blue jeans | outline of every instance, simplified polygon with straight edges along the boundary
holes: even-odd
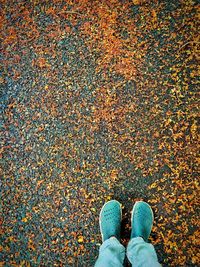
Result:
[[[135,267],[161,267],[161,266],[158,262],[157,256],[154,248],[152,244],[148,243],[147,243],[140,237],[135,237],[137,238],[132,238],[129,242],[127,248],[127,256],[131,264]],[[95,267],[122,267],[123,265],[124,260],[125,256],[125,248],[115,237],[111,237],[111,238],[106,240],[100,247],[99,256],[95,264]]]

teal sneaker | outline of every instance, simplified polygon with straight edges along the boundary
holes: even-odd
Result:
[[[152,209],[151,209],[150,205],[145,202],[141,201],[137,201],[133,207],[132,211],[131,220],[132,229],[131,232],[131,238],[137,237],[141,237],[143,238],[145,242],[147,242],[150,235],[152,229],[153,223],[154,218]]]
[[[100,214],[99,219],[100,229],[102,237],[102,240],[103,242],[108,239],[112,236],[116,237],[119,241],[120,237],[121,225],[122,214],[121,205],[118,201],[114,200],[109,200],[111,201],[106,202],[102,208]]]

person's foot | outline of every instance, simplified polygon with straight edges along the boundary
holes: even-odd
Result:
[[[139,201],[135,203],[132,210],[131,221],[132,228],[131,233],[131,238],[137,237],[141,237],[147,242],[150,235],[152,229],[154,216],[153,217],[153,212],[151,208],[148,203],[141,201]]]
[[[118,240],[120,239],[121,223],[122,214],[121,205],[118,201],[114,200],[112,200],[105,203],[101,210],[99,219],[100,229],[102,237],[103,242],[111,237],[115,236]]]

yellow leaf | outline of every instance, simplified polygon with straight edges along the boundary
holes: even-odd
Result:
[[[133,0],[133,2],[135,5],[139,5],[140,4],[140,0]]]
[[[107,196],[106,199],[107,201],[111,200],[111,196]]]
[[[78,236],[78,242],[81,243],[83,242],[83,236]]]
[[[191,133],[193,138],[195,138],[196,137],[197,129],[196,121],[195,120],[191,127]]]
[[[25,216],[22,220],[22,222],[27,222],[28,220]]]

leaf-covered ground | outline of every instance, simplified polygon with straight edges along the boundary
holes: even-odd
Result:
[[[198,181],[198,133],[198,65],[200,40],[198,27],[199,15],[198,1],[192,0],[149,1],[141,0],[95,0],[10,1],[2,0],[0,21],[2,42],[1,51],[2,75],[0,79],[1,114],[1,164],[2,168],[1,191],[1,219],[0,266],[83,266],[88,267],[93,266],[101,243],[98,221],[99,211],[104,202],[114,198],[122,202],[124,215],[122,231],[123,236],[122,243],[127,244],[130,233],[130,211],[135,200],[143,199],[152,205],[155,215],[155,221],[151,238],[151,242],[155,245],[160,262],[165,266],[200,266],[200,256],[198,247],[200,243],[198,197],[200,193]]]

